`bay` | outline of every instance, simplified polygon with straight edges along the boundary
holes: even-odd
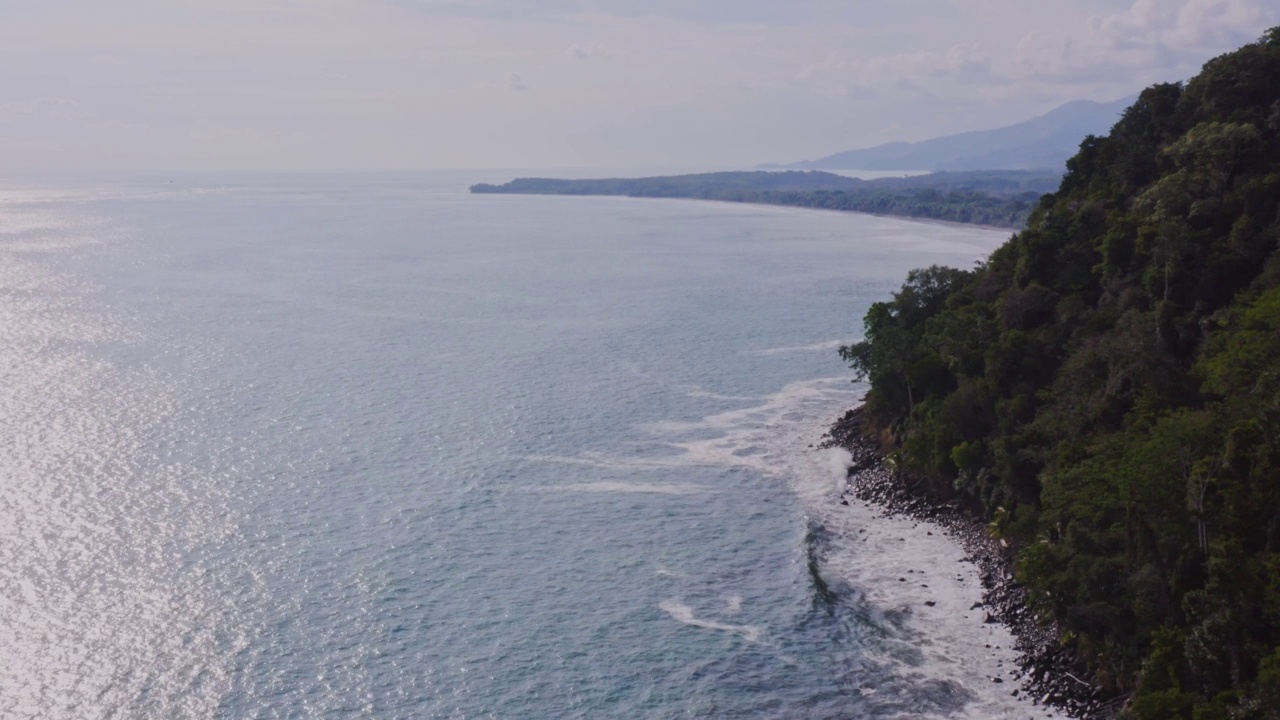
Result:
[[[908,612],[918,599],[885,579],[913,560],[954,576],[946,546],[892,547],[903,525],[839,506],[841,458],[809,447],[861,395],[835,349],[856,338],[864,310],[899,287],[907,269],[937,263],[968,266],[1004,240],[1006,232],[861,215],[681,201],[467,195],[469,183],[497,179],[463,172],[390,175],[235,176],[9,182],[0,191],[0,421],[7,440],[0,458],[0,641],[5,647],[0,713],[14,717],[440,718],[1025,717],[1031,709],[989,684],[1010,655],[976,649],[999,629],[971,627],[957,614],[933,624]]]

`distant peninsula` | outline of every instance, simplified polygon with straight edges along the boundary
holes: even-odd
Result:
[[[697,199],[850,211],[1014,228],[1021,228],[1043,194],[1057,190],[1062,172],[1051,170],[994,171],[943,172],[920,175],[866,180],[820,171],[741,171],[638,178],[580,179],[520,178],[501,185],[479,184],[470,187],[471,193],[616,196]]]

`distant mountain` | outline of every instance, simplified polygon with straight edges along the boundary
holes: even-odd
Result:
[[[1017,124],[991,130],[962,133],[913,143],[897,142],[864,149],[841,152],[815,160],[782,165],[763,165],[764,169],[825,169],[961,171],[987,169],[1063,169],[1066,160],[1075,154],[1086,135],[1105,135],[1135,98],[1130,97],[1106,103],[1080,100],[1067,103],[1043,115]]]

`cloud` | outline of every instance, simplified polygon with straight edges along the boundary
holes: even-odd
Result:
[[[791,0],[784,2],[772,0],[678,0],[376,0],[382,4],[406,8],[437,16],[484,18],[544,18],[560,19],[588,15],[617,18],[663,18],[709,25],[753,24],[760,25],[803,25],[811,22],[836,19],[841,21],[876,24],[890,18],[913,21],[923,13],[934,15],[954,15],[958,12],[945,0],[896,0],[892,3],[841,3],[830,0]]]
[[[191,138],[202,143],[212,143],[229,141],[248,136],[250,132],[242,128],[238,128],[227,125],[202,120],[194,127],[190,131]]]
[[[110,131],[121,130],[133,131],[142,130],[149,130],[153,127],[147,124],[119,121],[117,120],[103,120],[87,123],[85,127],[96,130],[106,130]]]
[[[854,95],[867,99],[880,96],[886,92],[900,91],[916,93],[933,88],[944,91],[947,86],[956,87],[958,81],[975,81],[990,75],[990,59],[977,44],[956,44],[943,53],[931,52],[906,53],[866,58],[846,58],[837,53],[831,53],[824,60],[807,66],[800,71],[798,79],[827,97],[842,97]]]
[[[990,66],[990,58],[982,52],[977,44],[958,44],[949,49],[944,57],[946,68],[945,74],[960,76],[980,76],[988,73]]]
[[[1017,65],[1024,70],[1035,74],[1060,72],[1065,68],[1072,49],[1072,40],[1064,35],[1047,35],[1034,30],[1024,36],[1015,47],[1014,58]]]
[[[58,0],[44,3],[12,3],[4,47],[11,66],[39,71],[10,73],[0,104],[0,135],[11,142],[59,144],[64,154],[0,153],[1,167],[302,168],[626,166],[630,165],[729,166],[812,157],[849,148],[1006,125],[1078,98],[1114,100],[1153,82],[1186,79],[1205,61],[1280,23],[1280,0],[1057,0],[1015,3],[1008,0],[857,0],[311,0],[195,0],[188,2]]]
[[[500,83],[484,83],[476,86],[483,90],[491,92],[521,92],[529,90],[529,86],[522,76],[514,72],[507,72]]]
[[[1088,17],[1082,32],[1073,34],[1029,32],[1017,43],[1015,62],[1024,71],[1039,75],[1082,78],[1127,71],[1149,71],[1157,68],[1190,74],[1208,57],[1256,39],[1263,29],[1280,20],[1280,8],[1269,0],[1135,0],[1125,12]]]
[[[614,48],[596,43],[584,45],[576,44],[570,47],[568,52],[569,56],[575,59],[583,60],[595,57],[615,57],[621,55],[621,51]]]
[[[585,8],[583,0],[380,0],[384,4],[406,8],[438,16],[470,17],[475,18],[505,18],[554,17],[582,12]]]
[[[77,110],[79,103],[74,100],[65,98],[50,98],[47,97],[21,101],[12,101],[0,105],[0,118],[35,117],[63,119],[77,117],[83,117],[87,114]]]
[[[505,88],[512,91],[526,91],[529,87],[525,81],[517,73],[508,73],[505,77]]]

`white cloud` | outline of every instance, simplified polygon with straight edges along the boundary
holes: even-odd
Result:
[[[855,96],[863,98],[882,97],[887,93],[931,94],[961,92],[967,83],[975,82],[989,74],[990,60],[976,44],[957,44],[942,52],[922,52],[884,55],[865,58],[844,57],[837,53],[830,53],[821,61],[804,66],[797,78],[827,97]]]
[[[191,137],[198,142],[207,143],[217,143],[231,141],[251,135],[252,131],[227,125],[201,120],[190,132]]]
[[[911,140],[1017,122],[1075,98],[1111,100],[1155,82],[1185,79],[1211,57],[1239,46],[1280,22],[1280,0],[896,0],[892,3],[842,0],[246,0],[114,0],[46,0],[38,3],[8,3],[0,30],[0,61],[6,69],[0,119],[9,147],[59,147],[60,152],[0,152],[0,168],[32,167],[282,169],[445,167],[656,166],[730,167],[811,157],[892,140]]]
[[[11,118],[26,117],[61,118],[84,117],[86,114],[76,109],[80,105],[77,101],[65,98],[42,97],[28,100],[8,102],[0,105],[0,118],[7,117]]]
[[[960,76],[980,76],[985,74],[989,71],[990,59],[980,48],[977,44],[958,44],[951,47],[945,55],[945,61],[949,74]]]
[[[519,73],[509,72],[503,76],[502,82],[496,84],[491,82],[483,83],[476,85],[479,89],[490,92],[521,92],[526,91],[530,88],[528,84]]]
[[[1133,72],[1149,75],[1159,71],[1190,74],[1209,57],[1253,40],[1271,23],[1280,22],[1280,6],[1270,0],[1135,0],[1126,10],[1117,13],[1090,16],[1079,32],[1061,31],[1054,33],[1028,32],[1017,45],[1016,56],[1018,64],[1027,71],[1044,76],[1089,77],[1102,73]]]
[[[589,44],[576,44],[571,46],[569,50],[569,57],[576,59],[583,60],[591,58],[614,57],[621,55],[621,51],[617,49],[597,43],[591,43]]]

